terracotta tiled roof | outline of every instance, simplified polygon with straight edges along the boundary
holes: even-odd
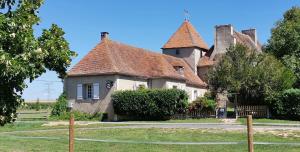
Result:
[[[176,66],[183,66],[184,68],[184,77],[186,81],[186,83],[191,85],[202,86],[202,87],[207,85],[206,83],[197,76],[194,73],[188,64],[182,59],[167,55],[162,54],[165,58],[173,67]]]
[[[236,42],[244,45],[251,49],[256,49],[257,51],[261,51],[261,45],[258,41],[256,45],[255,42],[250,38],[251,37],[247,35],[236,31],[234,31],[233,36],[235,39],[236,37]]]
[[[177,58],[171,56],[165,55],[158,53],[151,52],[144,49],[138,48],[117,42],[105,39],[100,43],[93,49],[78,63],[68,72],[68,76],[74,76],[97,75],[103,75],[116,74],[134,76],[147,79],[160,78],[167,78],[176,79],[184,81],[188,84],[197,86],[202,87],[206,87],[206,83],[202,81],[199,77],[194,74],[191,68],[187,65],[183,59]],[[177,66],[179,65],[184,67],[184,77],[179,74],[174,68],[173,66]]]
[[[205,55],[200,58],[197,65],[199,67],[212,66],[216,63],[212,60],[210,60],[210,57],[212,53],[214,50],[214,44],[205,54]]]
[[[215,65],[214,64],[214,61],[210,60],[210,57],[206,56],[204,56],[200,58],[198,63],[198,67],[211,66]]]
[[[207,45],[190,22],[188,21],[184,21],[184,22],[179,28],[171,37],[168,41],[162,48],[164,49],[175,48],[194,47],[198,47],[203,49],[208,50],[208,46]]]

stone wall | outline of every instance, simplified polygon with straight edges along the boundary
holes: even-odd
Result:
[[[204,66],[202,67],[198,67],[198,71],[197,69],[198,73],[198,75],[202,81],[203,80],[204,82],[208,82],[208,75],[207,75],[210,68],[212,68],[212,66]]]
[[[235,41],[233,36],[233,32],[234,30],[232,26],[233,25],[227,24],[229,25],[223,25],[215,26],[215,35],[214,46],[214,50],[210,58],[212,60],[213,60],[220,55],[225,53],[227,48],[231,47],[229,46],[231,45],[235,45]]]
[[[176,49],[165,49],[163,50],[163,54],[165,54],[180,58],[183,58],[190,66],[196,75],[197,73],[197,67],[200,57],[205,53],[197,48],[178,48]]]
[[[64,90],[67,94],[67,97],[69,101],[73,102],[73,110],[76,110],[84,112],[89,113],[103,112],[108,113],[108,120],[114,120],[115,116],[111,100],[111,96],[115,91],[120,90],[136,90],[141,84],[147,88],[165,88],[170,89],[174,87],[184,90],[188,93],[189,97],[189,102],[194,101],[194,92],[197,91],[198,96],[203,96],[207,89],[203,89],[191,86],[186,86],[185,82],[176,80],[168,79],[156,79],[148,80],[135,77],[114,75],[110,75],[106,76],[87,76],[67,77],[64,82]],[[92,84],[94,83],[99,83],[99,99],[95,100],[96,99],[77,99],[77,84]],[[109,89],[106,87],[107,81],[113,82],[113,86]]]
[[[108,113],[108,116],[111,121],[113,118],[113,107],[111,101],[111,94],[116,90],[117,90],[115,81],[116,83],[117,77],[115,76],[85,76],[83,77],[67,77],[65,80],[64,86],[64,90],[67,94],[67,98],[68,100],[73,102],[73,110],[76,110],[88,113],[103,112]],[[92,99],[87,100],[83,99],[78,100],[77,97],[77,84],[92,84],[95,83],[99,83],[99,98],[98,100]],[[106,88],[106,83],[108,80],[113,82],[115,84],[109,89]]]

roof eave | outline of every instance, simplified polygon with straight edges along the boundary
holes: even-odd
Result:
[[[197,46],[185,46],[183,47],[163,47],[160,49],[174,49],[187,48],[195,47],[196,48],[201,49],[206,52],[210,49],[206,48],[205,48]]]
[[[176,80],[180,80],[184,81],[187,80],[183,77],[179,77],[163,76],[143,76],[129,73],[115,72],[108,72],[104,73],[89,73],[83,74],[85,73],[79,74],[67,74],[67,77],[72,77],[89,76],[98,76],[115,75],[132,76],[137,77],[143,79],[163,79],[163,78]]]
[[[67,77],[74,77],[89,76],[100,76],[115,75],[119,75],[128,76],[132,76],[137,77],[143,79],[148,79],[149,77],[138,75],[128,73],[114,72],[106,72],[104,73],[85,73],[71,74],[67,74]]]
[[[189,83],[185,83],[189,86],[196,87],[206,89],[208,89],[208,85],[206,84],[201,84]]]
[[[215,64],[212,64],[208,65],[197,65],[197,67],[210,67],[214,65]]]

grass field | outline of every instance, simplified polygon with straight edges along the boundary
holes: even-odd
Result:
[[[201,146],[193,145],[165,145],[143,144],[129,144],[101,143],[97,142],[75,141],[75,151],[90,151],[95,152],[93,151],[102,152],[221,152],[247,152],[247,144],[235,145],[199,145]],[[48,152],[64,152],[68,151],[68,144],[67,140],[49,140],[33,139],[35,140],[29,139],[16,139],[12,137],[4,140],[0,139],[1,144],[0,149],[3,152],[20,151],[41,152],[39,151]],[[283,152],[281,151],[289,152],[299,152],[299,147],[293,146],[287,146],[279,145],[281,146],[271,145],[255,145],[255,152]]]
[[[87,138],[90,139],[102,140],[123,141],[127,142],[132,140],[132,143],[123,143],[88,141],[75,140],[75,147],[76,151],[100,151],[121,152],[144,151],[148,152],[157,151],[161,152],[182,151],[195,151],[215,152],[219,151],[226,152],[238,152],[247,151],[246,136],[246,131],[227,131],[220,129],[216,130],[214,129],[163,129],[151,128],[147,129],[113,128],[104,128],[107,127],[116,126],[117,125],[105,124],[95,124],[97,125],[80,126],[76,126],[75,133],[75,137],[81,139]],[[67,126],[43,127],[41,122],[33,123],[27,123],[21,122],[14,125],[7,125],[3,127],[0,127],[0,152],[13,151],[68,151],[68,131]],[[289,131],[283,136],[281,131],[272,131],[267,132],[256,132],[253,139],[257,142],[285,142],[300,143],[300,131]],[[300,146],[274,145],[255,145],[255,151],[272,152],[279,152],[283,151],[288,152],[296,152],[300,151]],[[240,144],[234,145],[175,145],[145,144],[148,142],[241,142]],[[40,137],[47,137],[50,139],[44,139]],[[36,130],[44,130],[42,131],[34,131]],[[2,133],[4,132],[11,132],[9,133]]]
[[[126,124],[95,124],[91,125],[75,126],[75,137],[78,138],[75,142],[75,151],[132,152],[138,151],[145,152],[172,152],[176,151],[207,152],[240,152],[247,151],[247,137],[245,131],[231,131],[219,129],[174,129],[142,128],[138,129],[122,128],[106,128],[108,127],[123,126]],[[19,120],[40,120],[38,121],[23,121],[10,124],[0,128],[0,152],[23,151],[39,151],[48,152],[56,151],[61,152],[68,151],[68,126],[59,125],[57,126],[42,126],[46,121],[50,111],[44,110],[39,111],[31,110],[20,110]],[[254,135],[254,142],[300,143],[300,131],[283,131],[274,131],[256,132]],[[255,152],[300,152],[300,146],[290,145],[255,145]],[[145,122],[188,123],[218,123],[223,122],[219,119],[210,118],[206,119],[193,119],[179,120],[157,121],[142,121]],[[233,142],[239,142],[239,144],[227,145],[222,144],[214,145],[199,145],[157,144],[157,142]],[[299,121],[273,120],[271,119],[253,119],[254,123],[299,123]],[[237,123],[245,124],[246,119],[240,118]],[[106,141],[85,141],[79,139],[105,140]],[[131,122],[142,122],[140,121],[128,121]]]
[[[253,119],[253,123],[273,123],[277,124],[275,123],[286,124],[300,124],[300,121],[284,120],[274,119],[270,119],[263,118],[259,119]],[[241,123],[242,124],[246,124],[246,120],[247,122],[246,118],[239,118],[237,122]]]

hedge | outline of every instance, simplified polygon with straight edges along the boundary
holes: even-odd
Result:
[[[112,96],[112,99],[114,110],[117,115],[126,116],[133,119],[144,120],[163,120],[168,119],[174,114],[183,112],[187,108],[188,102],[188,96],[186,92],[182,90],[174,89],[139,89],[141,90],[130,91],[132,90],[120,91],[115,92]]]
[[[300,120],[300,89],[287,89],[289,90],[285,90],[279,97],[276,102],[275,106],[273,107],[276,111],[276,113],[277,115],[283,117],[281,118],[296,120]]]
[[[103,121],[107,120],[107,113],[100,113],[102,112],[91,114],[78,111],[72,111],[72,113],[74,116],[75,121]],[[67,111],[63,112],[59,115],[51,115],[49,119],[52,120],[69,120],[70,118],[70,112],[65,112]]]

